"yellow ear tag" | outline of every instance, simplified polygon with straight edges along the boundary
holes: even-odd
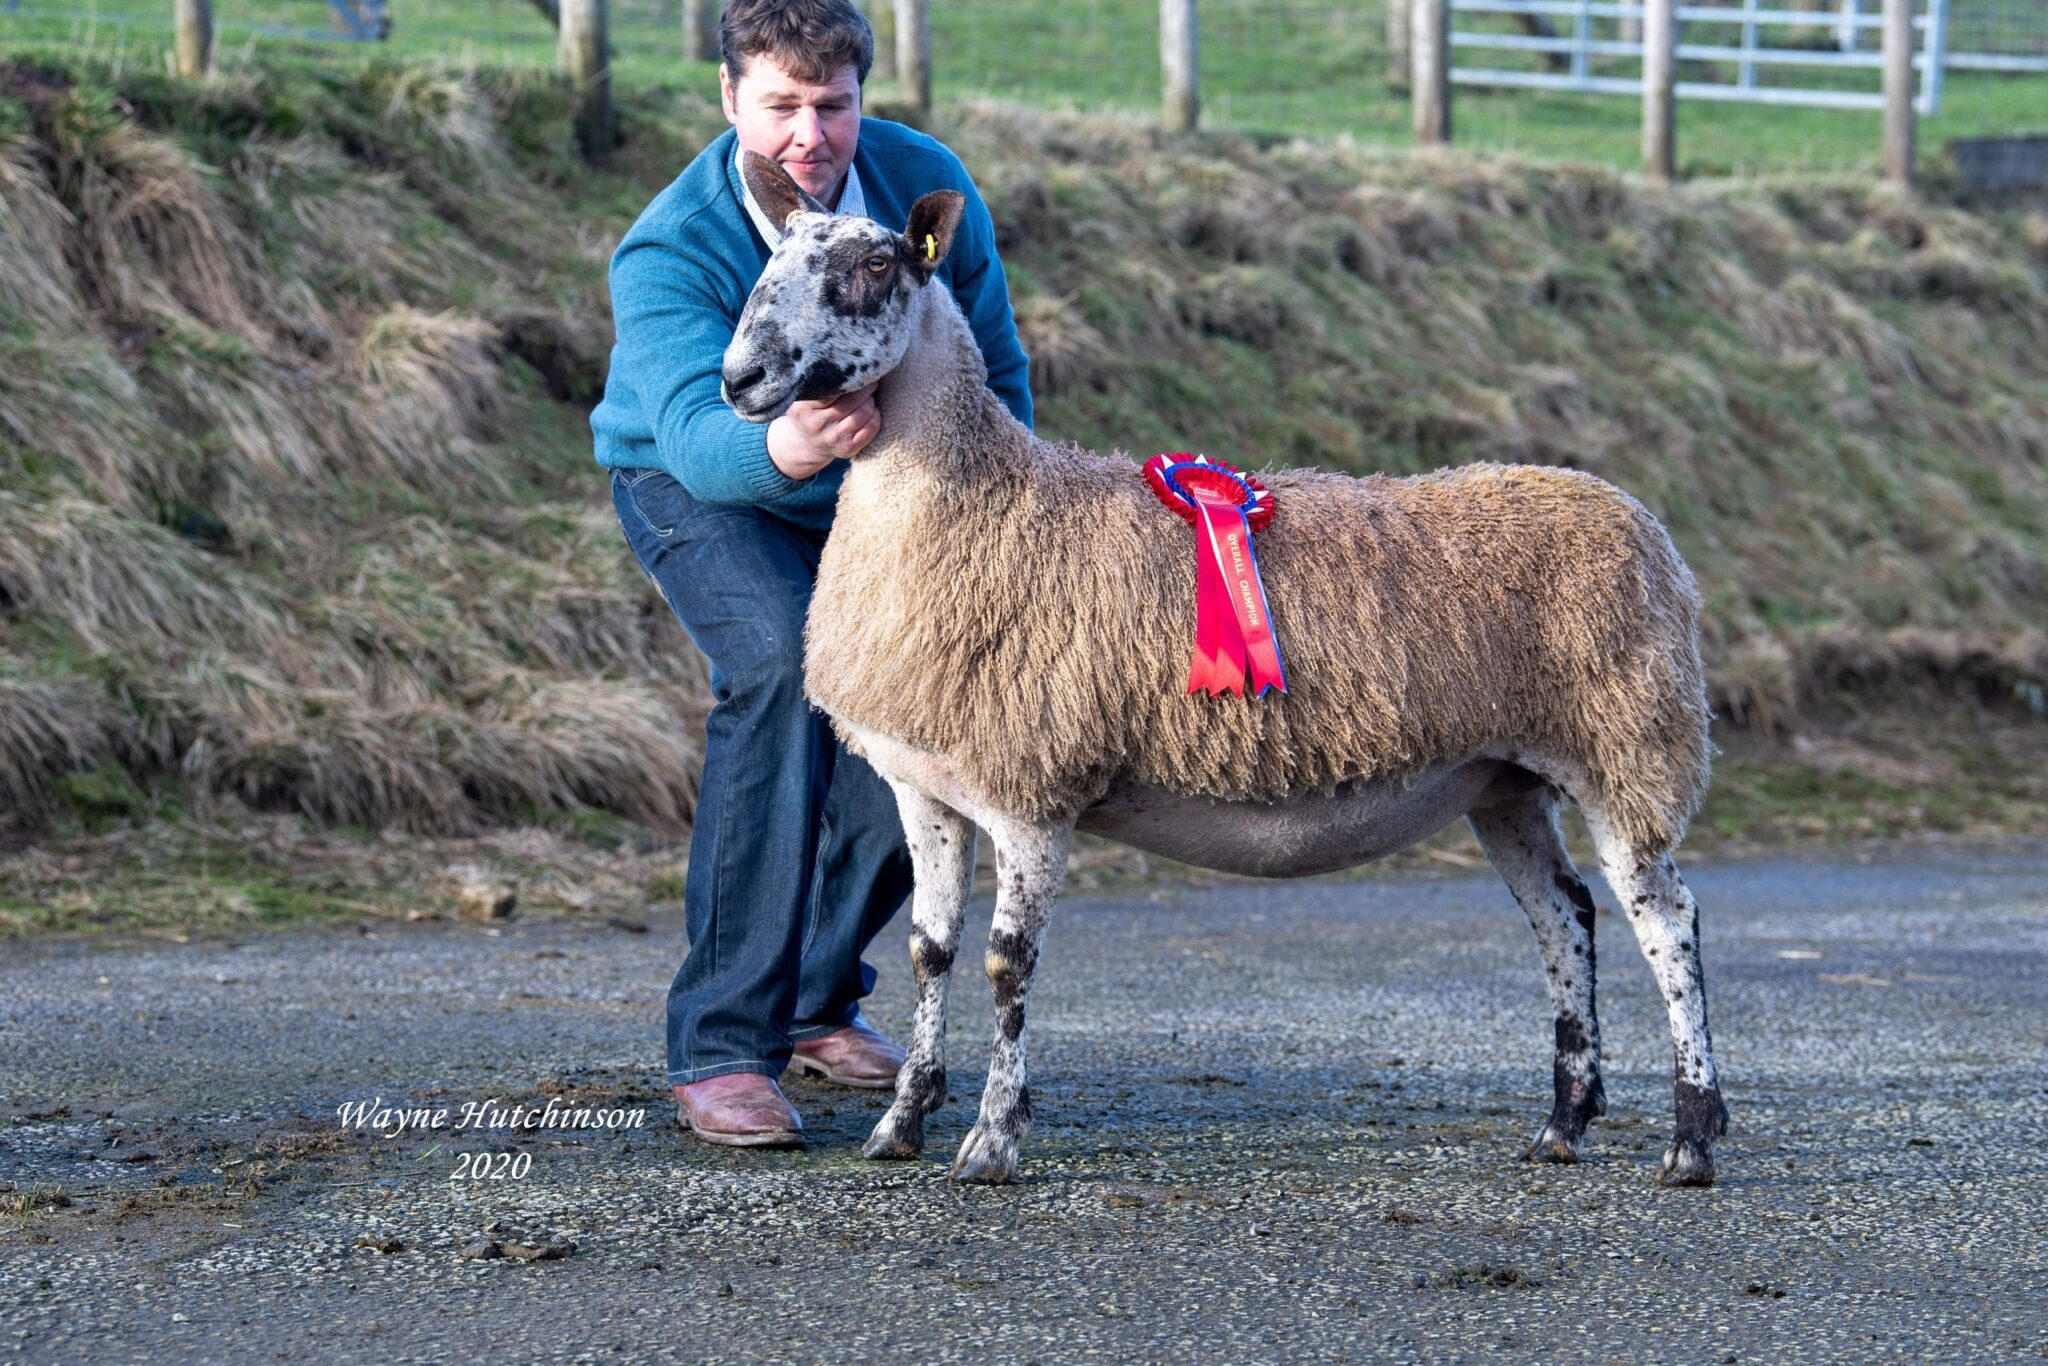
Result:
[[[934,235],[926,234],[925,243],[928,260],[936,260],[936,244]]]

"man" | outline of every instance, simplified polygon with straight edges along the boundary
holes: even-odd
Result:
[[[604,399],[592,417],[598,463],[611,469],[615,505],[632,549],[711,664],[713,697],[684,898],[690,948],[668,994],[667,1061],[680,1119],[707,1142],[782,1147],[800,1142],[801,1121],[774,1081],[788,1067],[853,1086],[891,1087],[903,1053],[858,1014],[875,976],[860,955],[910,890],[911,873],[892,794],[866,763],[845,751],[802,697],[804,619],[845,461],[875,439],[881,421],[869,387],[827,402],[799,403],[767,427],[741,422],[719,398],[721,357],[780,231],[748,197],[737,168],[743,150],[772,157],[825,206],[901,227],[917,197],[939,188],[963,191],[968,204],[952,250],[939,272],[965,311],[987,361],[990,387],[1024,423],[1032,419],[1026,372],[987,210],[955,155],[922,133],[860,115],[873,34],[851,0],[728,0],[721,25],[721,96],[732,130],[715,141],[645,210],[613,256],[610,278],[617,337]]]

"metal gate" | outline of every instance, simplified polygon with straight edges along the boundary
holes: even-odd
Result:
[[[1679,98],[1847,108],[1883,108],[1882,94],[1873,90],[1837,89],[1760,81],[1758,72],[1773,68],[1879,71],[1883,63],[1876,32],[1884,24],[1881,13],[1864,13],[1857,0],[1845,0],[1839,12],[1766,8],[1756,0],[1735,4],[1687,4],[1674,7],[1682,38],[1675,49],[1678,61],[1715,63],[1732,69],[1727,82],[1681,81],[1675,86]],[[1641,77],[1596,73],[1595,59],[1642,59],[1642,41],[1625,35],[1624,24],[1641,24],[1643,4],[1595,0],[1452,0],[1452,49],[1533,53],[1564,69],[1524,70],[1453,66],[1454,83],[1479,86],[1519,86],[1636,95],[1642,93]],[[1927,9],[1912,20],[1920,44],[1913,63],[1919,79],[1916,107],[1924,115],[1939,110],[1949,0],[1926,0]],[[1827,28],[1834,34],[1834,48],[1764,43],[1760,30]],[[1458,17],[1472,15],[1512,15],[1537,32],[1510,34],[1457,28]],[[1684,42],[1685,24],[1737,29],[1736,42]]]

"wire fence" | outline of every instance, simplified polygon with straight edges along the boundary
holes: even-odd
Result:
[[[1731,174],[1791,169],[1860,170],[1879,159],[1880,0],[1857,0],[1844,23],[1845,0],[1746,0],[1697,0],[1688,0],[1683,52],[1675,73],[1686,94],[1680,143],[1688,173]],[[1263,136],[1347,135],[1364,144],[1409,142],[1413,120],[1404,62],[1391,62],[1387,0],[1199,0],[1201,122]],[[940,97],[981,92],[1012,99],[1159,115],[1162,97],[1157,0],[932,0],[934,84]],[[1573,90],[1459,87],[1454,118],[1458,144],[1511,154],[1640,165],[1642,138],[1640,37],[1610,3],[1599,34],[1616,47],[1585,63],[1587,72],[1610,83]],[[2048,75],[1966,71],[1927,88],[1923,142],[1928,157],[1940,157],[1949,140],[2048,131]],[[2009,45],[2008,61],[2025,61],[2024,42],[2048,43],[2048,0],[1946,0],[1951,34]],[[1573,20],[1552,14],[1458,15],[1458,28],[1532,43],[1487,63],[1545,75],[1571,66],[1572,55],[1542,46],[1572,32]],[[1772,27],[1765,39],[1781,61],[1758,61],[1755,10],[1811,11],[1811,21]],[[1731,93],[1743,102],[1705,104],[1701,96]]]
[[[1950,9],[1949,37],[1951,66],[1968,69],[2048,71],[2048,4],[2041,0],[1953,0]]]
[[[1100,98],[1105,86],[1157,84],[1157,6],[1146,0],[1046,0],[1035,5],[1005,0],[933,0],[932,39],[937,66],[958,84]],[[1288,0],[1201,0],[1204,78],[1223,100],[1257,99],[1257,92],[1230,79],[1242,53],[1287,53],[1301,85],[1346,78],[1385,60],[1387,0],[1357,0],[1351,4],[1293,4]],[[519,63],[553,62],[553,32],[533,0],[388,0],[392,38],[399,47]],[[0,0],[1,40],[170,34],[170,0]],[[2011,59],[2048,58],[2048,0],[1954,0],[1950,6],[1950,64],[1997,68]],[[214,0],[216,33],[318,39],[354,37],[347,22],[325,0]],[[609,0],[612,37],[625,60],[682,60],[681,0]],[[1873,19],[1883,0],[1792,0],[1775,7],[1812,11],[1811,45],[1855,45],[1855,15]],[[892,27],[886,0],[866,3],[884,38]]]
[[[1202,119],[1209,126],[1294,134],[1347,133],[1363,141],[1405,141],[1410,111],[1389,82],[1386,0],[1200,0]],[[1159,110],[1160,73],[1157,0],[931,0],[934,88],[940,99],[979,94],[1087,109]],[[224,55],[282,45],[323,62],[384,53],[542,67],[555,62],[555,34],[535,0],[388,0],[391,35],[383,42],[348,42],[349,26],[325,0],[213,0],[217,44]],[[172,0],[0,0],[0,47],[34,40],[161,52],[170,42]],[[2048,69],[2048,0],[1949,0],[1949,65]],[[710,69],[683,62],[682,0],[609,0],[614,69],[623,81],[662,81],[705,89]],[[1774,7],[1813,11],[1814,21],[1772,41],[1823,49],[1875,45],[1869,23],[1883,0],[1774,0]],[[890,82],[894,24],[890,0],[862,0],[878,30],[880,82]],[[1547,115],[1530,100],[1481,113],[1506,123],[1510,143],[1521,129],[1538,130]],[[1505,34],[1530,33],[1525,20],[1502,14],[1460,19],[1461,28]],[[1732,1],[1731,26],[1689,25],[1687,42],[1711,43],[1740,32]],[[1640,69],[1636,58],[1610,54],[1600,58],[1601,74],[1625,79]],[[1539,72],[1557,55],[1530,49],[1499,63]],[[1562,117],[1586,117],[1584,100],[1544,92]],[[1681,80],[1729,80],[1728,72],[1681,65]],[[2028,98],[2007,94],[2002,108],[2036,102],[2048,125],[2048,89]],[[1620,41],[1627,36],[1609,19],[1600,37]],[[1864,22],[1842,22],[1845,8]]]
[[[242,50],[283,47],[325,60],[348,60],[383,54],[429,57],[496,65],[551,66],[556,60],[556,36],[548,18],[532,0],[387,0],[388,38],[364,42],[338,7],[323,0],[212,0],[216,51],[230,55]],[[0,47],[43,42],[116,52],[167,47],[172,35],[172,0],[0,0]],[[610,32],[621,76],[630,79],[680,78],[691,70],[683,63],[681,0],[610,0]]]

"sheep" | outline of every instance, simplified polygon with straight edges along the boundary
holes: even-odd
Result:
[[[893,1103],[862,1150],[869,1159],[914,1159],[945,1092],[944,1000],[982,828],[997,850],[997,905],[985,960],[998,1023],[981,1110],[951,1169],[961,1182],[1007,1182],[1032,1115],[1025,1075],[1025,1006],[1047,923],[1077,828],[1205,868],[1270,877],[1351,867],[1411,845],[1463,816],[1533,926],[1555,1015],[1553,1106],[1525,1157],[1573,1163],[1590,1119],[1605,1112],[1595,994],[1595,905],[1560,837],[1559,805],[1574,802],[1665,999],[1675,1048],[1675,1130],[1656,1177],[1667,1186],[1708,1186],[1726,1122],[1703,993],[1697,908],[1671,857],[1707,786],[1710,750],[1694,581],[1659,522],[1624,492],[1582,472],[1480,464],[1404,479],[1279,470],[1264,476],[1280,512],[1256,548],[1289,676],[1284,694],[1189,696],[1183,687],[1195,569],[1189,529],[1155,498],[1129,460],[1037,440],[988,391],[979,350],[945,284],[930,286],[962,211],[958,194],[936,191],[915,204],[906,233],[826,212],[770,161],[750,156],[743,174],[783,234],[743,312],[722,369],[724,400],[750,422],[875,381],[882,433],[847,469],[807,620],[806,695],[894,788],[915,872],[910,953],[917,998],[912,1037]]]

